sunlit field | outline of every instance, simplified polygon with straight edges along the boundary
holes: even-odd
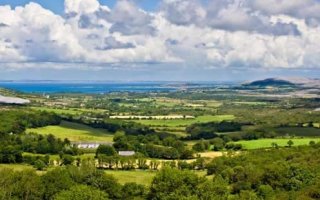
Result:
[[[44,135],[51,134],[52,134],[57,137],[62,139],[67,138],[71,141],[100,141],[111,142],[113,139],[113,135],[106,131],[107,130],[99,129],[91,128],[91,127],[84,125],[70,122],[62,121],[62,123],[58,126],[48,126],[40,128],[30,129],[27,130],[28,133],[32,132]]]

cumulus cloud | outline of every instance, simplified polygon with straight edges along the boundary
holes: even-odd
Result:
[[[99,2],[96,0],[65,0],[65,13],[69,14],[72,13],[91,13],[97,11],[100,6]]]
[[[109,16],[107,16],[107,19],[113,24],[111,27],[110,31],[113,32],[119,32],[123,34],[129,35],[142,34],[151,35],[154,31],[154,29],[151,24],[152,20],[152,16],[146,12],[138,8],[132,1],[126,0],[121,0],[116,3],[115,8],[111,11]]]
[[[217,0],[204,3],[199,0],[164,0],[162,7],[163,15],[171,22],[178,25],[186,25],[193,24],[201,27],[206,26],[219,29],[231,31],[239,31],[239,30],[263,33],[265,34],[284,35],[298,35],[299,31],[296,25],[291,23],[283,23],[279,22],[271,23],[269,15],[263,15],[256,10],[251,8],[246,0]]]
[[[320,68],[320,29],[318,25],[320,18],[320,3],[316,0],[272,0],[268,1],[260,0],[219,0],[211,1],[191,0],[162,0],[158,11],[146,11],[136,5],[133,0],[119,0],[113,8],[102,5],[96,0],[65,0],[65,15],[58,15],[32,2],[22,7],[0,6],[0,64],[8,68],[17,69],[21,67],[34,68],[44,63],[49,68],[81,68],[90,69],[90,65],[96,69],[113,66],[126,67],[141,65],[145,67],[157,63],[167,64],[173,66],[204,68],[220,67],[255,68]]]
[[[135,46],[131,43],[125,43],[117,41],[113,36],[109,36],[104,39],[104,44],[101,46],[97,47],[98,50],[106,50],[115,49],[119,49],[134,48]]]

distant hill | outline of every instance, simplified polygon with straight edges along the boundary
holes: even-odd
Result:
[[[244,86],[255,87],[277,87],[296,86],[296,84],[291,82],[287,80],[278,79],[274,78],[268,78],[270,79],[259,80],[248,83],[243,84]]]

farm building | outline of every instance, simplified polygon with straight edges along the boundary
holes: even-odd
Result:
[[[71,144],[74,146],[78,147],[76,148],[85,149],[95,149],[99,147],[101,145],[107,145],[112,146],[112,143],[110,142],[72,142]]]
[[[135,151],[120,151],[117,153],[121,156],[131,156],[135,155]]]

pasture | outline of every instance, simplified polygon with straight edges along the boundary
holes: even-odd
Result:
[[[216,122],[220,122],[226,120],[234,120],[236,116],[232,115],[205,115],[203,116],[199,116],[194,119],[175,119],[169,120],[165,119],[155,120],[135,120],[135,122],[150,126],[157,127],[185,127],[192,124],[197,123]]]
[[[132,182],[143,185],[148,186],[151,184],[152,180],[156,174],[156,171],[146,171],[134,170],[130,171],[114,170],[105,170],[105,173],[111,175],[112,175],[118,180],[120,184],[123,184]]]
[[[272,147],[272,143],[276,143],[279,147],[284,147],[288,145],[288,141],[291,140],[294,142],[293,146],[296,146],[309,145],[310,141],[320,142],[320,138],[292,138],[294,139],[286,138],[278,138],[274,139],[263,139],[247,141],[243,141],[235,142],[237,144],[242,144],[244,149],[250,150],[253,149],[257,149],[270,148]]]
[[[35,168],[34,167],[29,165],[23,164],[0,164],[0,170],[3,169],[11,169],[15,171],[31,170]]]
[[[108,111],[101,109],[93,109],[75,108],[71,108],[65,109],[59,108],[41,107],[31,107],[31,109],[41,111],[52,112],[60,115],[64,114],[75,115],[80,115],[80,114],[88,112],[93,113],[103,113]]]
[[[67,138],[71,141],[77,142],[78,141],[89,141],[112,142],[114,136],[107,131],[102,129],[98,129],[92,128],[88,126],[76,123],[75,123],[63,121],[60,125],[56,126],[48,126],[40,128],[37,128],[27,129],[27,133],[33,132],[36,133],[44,135],[52,134],[58,138],[62,139]]]
[[[146,186],[150,186],[152,182],[153,179],[157,173],[157,171],[145,170],[134,170],[130,171],[114,170],[105,170],[105,173],[111,175],[112,175],[118,180],[120,184],[130,183],[133,182],[139,184],[145,185]],[[199,176],[205,176],[210,179],[213,177],[211,176],[206,176],[206,171],[193,171]]]

